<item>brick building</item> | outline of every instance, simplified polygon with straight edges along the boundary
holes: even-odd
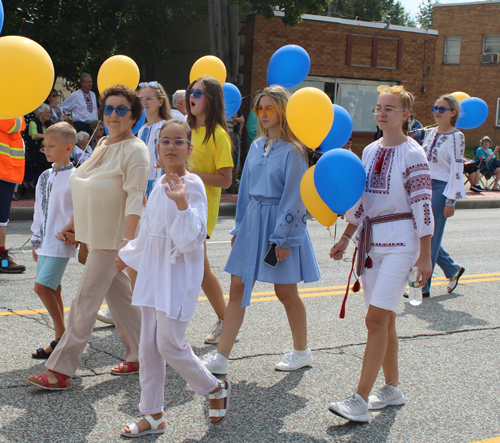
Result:
[[[495,144],[500,144],[500,116],[498,110],[498,103],[500,99],[500,68],[499,64],[500,42],[500,0],[482,2],[447,4],[434,4],[433,26],[439,33],[436,48],[436,62],[433,74],[435,81],[435,96],[448,92],[462,91],[485,100],[489,109],[488,118],[484,124],[476,129],[464,131],[467,146],[478,145],[479,139],[486,135],[490,136]]]
[[[360,155],[363,148],[372,141],[376,129],[375,120],[369,109],[376,104],[378,94],[376,89],[380,84],[394,85],[401,84],[416,96],[415,117],[425,124],[434,122],[429,110],[435,99],[435,75],[437,31],[429,30],[320,16],[304,15],[302,23],[294,27],[285,27],[280,18],[280,13],[276,11],[274,19],[269,20],[255,14],[247,16],[246,21],[240,32],[240,55],[241,91],[243,96],[251,96],[243,102],[242,109],[245,115],[250,110],[251,100],[259,90],[267,85],[267,69],[270,58],[277,49],[288,44],[299,44],[309,53],[311,60],[311,69],[306,81],[299,86],[315,86],[325,91],[335,103],[347,109],[353,118],[353,150]]]

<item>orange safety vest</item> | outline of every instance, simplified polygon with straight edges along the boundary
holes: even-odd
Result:
[[[3,120],[0,120],[0,180],[17,183],[22,183],[25,171],[25,156],[24,141],[20,132],[26,128],[24,117],[21,117]]]

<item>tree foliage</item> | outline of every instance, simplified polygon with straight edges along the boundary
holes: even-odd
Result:
[[[423,0],[419,7],[419,11],[416,17],[417,23],[423,28],[432,28],[433,20],[433,7],[435,3],[430,0]]]

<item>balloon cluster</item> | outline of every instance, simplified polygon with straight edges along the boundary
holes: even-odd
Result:
[[[355,204],[364,190],[366,178],[362,163],[354,153],[340,149],[351,137],[353,126],[349,113],[339,105],[333,105],[329,97],[320,89],[312,87],[305,87],[298,90],[291,96],[286,109],[287,121],[292,131],[302,143],[310,149],[323,154],[315,166],[311,167],[302,177],[300,189],[302,200],[307,209],[316,220],[325,226],[330,226],[335,223],[338,214],[343,213]],[[302,47],[295,45],[287,45],[277,50],[270,59],[267,75],[268,85],[276,84],[289,89],[303,82],[309,73],[311,62],[308,54]]]
[[[477,128],[485,122],[488,116],[488,106],[481,98],[471,97],[466,93],[458,91],[451,94],[453,96],[460,102],[460,110],[459,117],[456,123],[456,127],[462,129],[470,129]]]

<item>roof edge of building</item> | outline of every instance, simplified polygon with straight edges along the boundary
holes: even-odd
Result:
[[[431,6],[435,7],[439,7],[456,6],[466,6],[482,4],[496,4],[500,3],[500,0],[487,0],[483,1],[474,1],[466,2],[446,3],[436,3]]]

